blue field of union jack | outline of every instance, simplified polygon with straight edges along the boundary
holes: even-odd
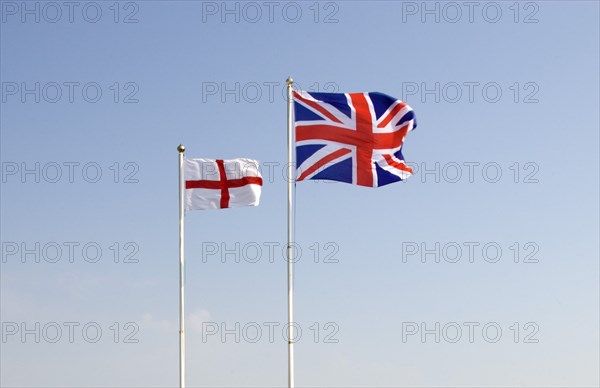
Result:
[[[384,94],[376,92],[364,93],[317,93],[301,91],[293,91],[294,103],[296,147],[297,181],[317,179],[331,180],[371,187],[379,187],[408,178],[412,173],[412,169],[406,165],[401,152],[405,136],[416,127],[414,112],[406,103]]]

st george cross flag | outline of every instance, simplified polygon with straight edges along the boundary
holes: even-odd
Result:
[[[185,185],[184,202],[185,210],[197,210],[218,209],[247,206],[258,206],[260,198],[262,185],[262,179],[259,169],[259,164],[256,160],[241,158],[229,160],[195,159],[184,159],[183,168]]]
[[[293,95],[294,101],[296,144],[297,181],[312,179],[332,180],[370,187],[377,187],[407,179],[412,173],[412,169],[406,165],[401,152],[405,136],[417,126],[413,111],[406,103],[384,94],[376,92],[364,93],[317,93],[301,91],[294,91]]]

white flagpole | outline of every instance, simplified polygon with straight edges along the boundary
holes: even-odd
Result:
[[[179,282],[180,284],[179,295],[179,372],[180,388],[185,388],[185,347],[184,324],[184,241],[184,217],[185,213],[184,208],[184,186],[183,163],[185,148],[181,143],[177,149],[179,153],[179,264]]]
[[[292,222],[293,210],[293,185],[296,181],[293,177],[292,153],[293,141],[293,121],[292,116],[293,102],[292,87],[293,81],[292,77],[288,77],[287,81],[288,107],[287,119],[288,131],[288,205],[287,211],[288,221],[287,236],[288,240],[287,249],[287,265],[288,287],[288,388],[294,388],[294,347],[293,341],[295,338],[293,318],[293,233],[293,226]]]

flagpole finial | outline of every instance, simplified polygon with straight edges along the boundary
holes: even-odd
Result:
[[[290,76],[289,76],[286,81],[288,85],[292,85],[294,81],[292,77]]]
[[[185,146],[181,144],[177,147],[178,152],[180,153],[184,153],[185,151]]]

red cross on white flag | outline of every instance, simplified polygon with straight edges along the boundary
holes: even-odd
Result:
[[[257,206],[259,203],[262,185],[262,179],[259,169],[259,161],[243,158],[227,160],[197,159],[184,159],[183,167],[185,184],[184,204],[186,210],[198,210],[217,209],[248,206]]]

